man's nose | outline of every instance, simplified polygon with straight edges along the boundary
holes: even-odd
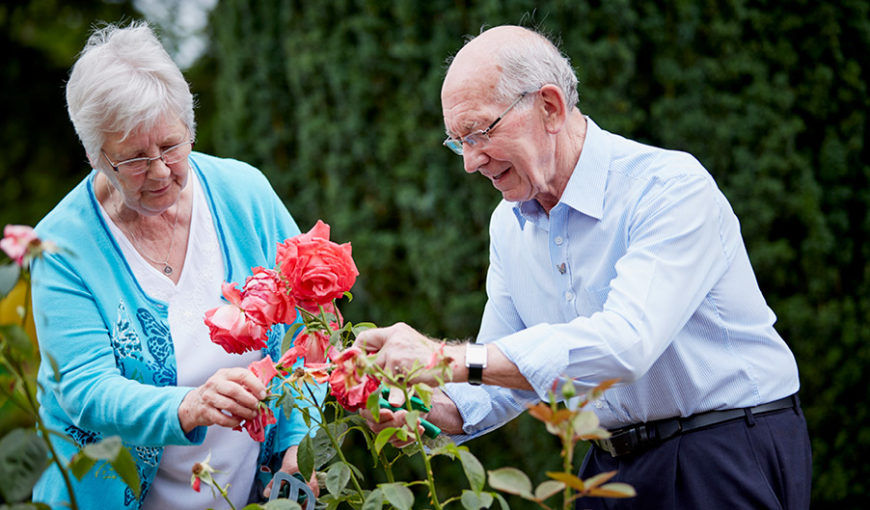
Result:
[[[465,144],[463,151],[463,159],[465,171],[470,174],[475,172],[488,161],[488,157],[480,146],[472,146],[469,144]]]

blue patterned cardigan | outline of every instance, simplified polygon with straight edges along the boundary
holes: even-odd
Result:
[[[205,439],[206,427],[198,427],[186,435],[180,427],[176,409],[191,387],[177,387],[175,353],[169,332],[167,304],[148,297],[138,284],[99,211],[93,188],[94,170],[39,223],[36,230],[41,239],[55,241],[63,250],[35,262],[32,268],[33,304],[42,359],[56,361],[59,381],[50,362],[42,363],[39,372],[41,415],[49,429],[67,434],[76,443],[53,437],[54,448],[67,460],[83,445],[117,434],[134,457],[141,481],[141,493],[139,499],[108,466],[98,464],[79,481],[72,478],[79,508],[136,509],[147,495],[162,455],[164,445],[197,445]],[[225,263],[225,280],[242,283],[254,266],[273,267],[278,243],[299,233],[298,227],[263,175],[246,163],[193,152],[190,157],[191,169],[198,172],[215,224]],[[300,442],[308,430],[299,411],[287,418],[280,409],[274,410],[278,423],[269,427],[259,457],[260,465],[269,465],[276,454]],[[52,465],[43,475],[34,490],[33,500],[62,508],[69,497],[57,466]],[[277,360],[285,327],[274,327],[264,353]]]

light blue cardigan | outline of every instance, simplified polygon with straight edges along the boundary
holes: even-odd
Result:
[[[65,433],[79,446],[113,435],[120,436],[136,462],[141,482],[141,496],[137,499],[108,466],[98,464],[79,481],[72,478],[79,508],[136,509],[147,495],[161,458],[164,445],[189,445],[203,442],[207,428],[199,427],[185,435],[180,426],[176,410],[191,387],[176,387],[176,365],[172,340],[169,333],[167,304],[148,297],[139,285],[99,211],[93,188],[94,170],[35,227],[41,239],[55,242],[63,250],[35,262],[32,267],[33,305],[42,360],[54,359],[59,369],[59,382],[50,363],[43,362],[39,371],[41,414],[50,430]],[[249,164],[193,152],[190,157],[191,169],[198,172],[215,224],[225,263],[225,280],[242,283],[254,266],[274,267],[277,243],[300,233],[298,227],[263,175]],[[300,442],[308,431],[300,412],[293,412],[288,420],[280,409],[274,410],[278,423],[269,427],[260,453],[259,464],[268,466],[274,454]],[[52,464],[34,489],[33,501],[61,507],[70,499],[58,468]],[[264,352],[277,361],[285,328],[274,327]],[[67,460],[78,450],[71,442],[53,437],[54,448]]]

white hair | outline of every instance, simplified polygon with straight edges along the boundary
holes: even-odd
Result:
[[[568,57],[562,53],[546,36],[534,30],[524,28],[531,36],[520,38],[499,48],[494,56],[496,62],[501,65],[502,71],[496,89],[496,101],[507,104],[512,103],[521,93],[537,91],[544,85],[551,84],[559,87],[565,95],[567,106],[569,110],[577,106],[579,99],[577,77]],[[527,101],[521,101],[516,108],[522,109],[532,104]],[[447,64],[452,65],[454,58],[449,56]],[[471,37],[466,41],[466,45],[475,39]]]
[[[72,70],[66,88],[67,107],[70,118],[86,152],[96,164],[108,133],[121,133],[124,139],[136,130],[149,130],[165,117],[176,118],[186,125],[190,131],[191,138],[195,138],[194,101],[189,86],[177,65],[173,61],[146,22],[135,22],[124,28],[111,24],[95,30],[89,38]]]

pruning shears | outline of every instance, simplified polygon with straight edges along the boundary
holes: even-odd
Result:
[[[390,392],[389,388],[383,386],[379,400],[379,407],[393,411],[396,411],[404,409],[404,407],[394,406],[387,400]],[[425,419],[420,419],[420,423],[424,429],[424,436],[435,439],[441,432],[440,428]],[[410,400],[411,408],[425,413],[430,411],[429,407],[427,407],[419,397],[412,396]]]

